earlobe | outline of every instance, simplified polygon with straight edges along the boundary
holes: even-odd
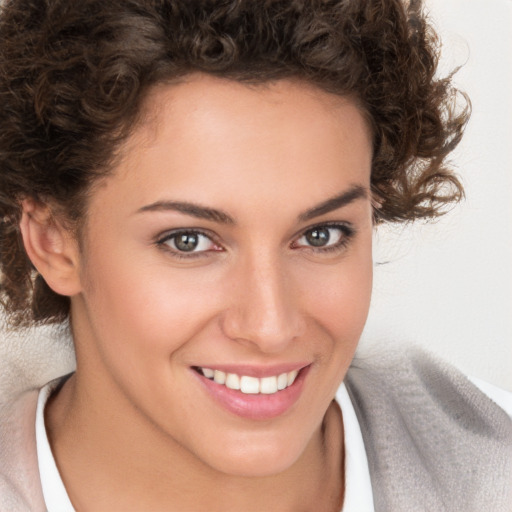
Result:
[[[71,234],[58,220],[54,218],[49,207],[32,199],[26,199],[21,202],[23,211],[20,228],[26,253],[34,266],[42,276],[50,288],[57,293],[66,296],[76,295],[81,290],[78,267],[79,259],[78,246]]]

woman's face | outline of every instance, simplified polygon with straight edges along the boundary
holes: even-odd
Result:
[[[72,318],[78,362],[77,381],[99,391],[90,399],[112,410],[112,417],[157,432],[209,467],[231,474],[266,475],[282,471],[298,460],[318,433],[326,411],[349,366],[365,322],[370,299],[372,276],[372,215],[370,193],[371,142],[367,126],[353,102],[289,80],[253,87],[197,74],[181,84],[154,89],[147,100],[145,119],[125,146],[122,161],[90,198],[79,270],[82,291],[72,298]]]

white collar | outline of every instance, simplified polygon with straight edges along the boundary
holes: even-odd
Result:
[[[54,390],[60,384],[60,378],[47,384],[41,389],[39,394],[36,412],[36,442],[39,471],[44,499],[48,512],[75,512],[64,486],[53,456],[48,439],[45,426],[44,411],[48,399]]]
[[[344,503],[342,512],[374,512],[373,496],[367,456],[359,423],[352,403],[344,383],[343,382],[336,394],[336,399],[342,411],[344,433],[345,455],[345,488]]]

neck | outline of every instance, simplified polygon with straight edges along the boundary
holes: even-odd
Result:
[[[106,402],[94,398],[105,396],[101,389],[83,386],[78,371],[49,402],[46,411],[46,425],[54,457],[71,500],[76,510],[163,510],[172,502],[174,510],[262,511],[340,510],[343,491],[343,428],[339,407],[333,403],[329,408],[322,423],[302,454],[293,465],[280,473],[261,477],[247,477],[222,473],[208,466],[151,423],[144,420],[141,413],[122,400]]]

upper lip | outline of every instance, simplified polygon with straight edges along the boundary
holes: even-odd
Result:
[[[271,365],[263,365],[237,364],[217,364],[195,365],[196,368],[208,368],[213,370],[217,370],[242,376],[248,376],[260,378],[275,376],[293,371],[299,371],[312,363],[298,362],[300,363],[286,363]]]

